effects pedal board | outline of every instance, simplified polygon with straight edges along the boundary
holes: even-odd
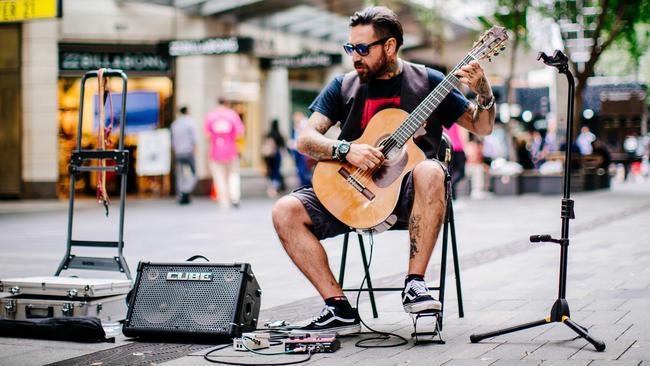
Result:
[[[296,353],[332,353],[336,351],[340,348],[340,342],[335,335],[326,334],[316,335],[305,334],[303,335],[290,335],[288,340],[284,340],[285,351],[290,351]]]

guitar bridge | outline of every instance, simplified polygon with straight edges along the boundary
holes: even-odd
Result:
[[[370,201],[375,198],[375,194],[369,190],[355,178],[350,174],[348,170],[343,167],[338,171],[341,176],[351,185],[359,192]]]

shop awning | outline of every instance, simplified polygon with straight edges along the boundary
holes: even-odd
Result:
[[[333,2],[329,2],[314,0],[131,0],[175,7],[192,14],[203,16],[227,16],[234,17],[237,22],[253,24],[257,26],[330,42],[343,43],[347,40],[349,33],[348,24],[350,15],[355,11],[364,8],[364,0],[345,0]],[[407,31],[404,37],[405,47],[411,47],[419,44],[421,36],[412,34]]]

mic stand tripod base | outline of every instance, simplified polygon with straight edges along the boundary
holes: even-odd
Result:
[[[593,345],[598,352],[603,352],[606,347],[605,343],[592,337],[588,332],[588,330],[570,319],[570,314],[568,304],[566,299],[557,299],[551,310],[551,314],[545,318],[540,320],[522,324],[490,332],[470,335],[470,341],[473,343],[477,343],[484,339],[506,334],[535,327],[555,322],[562,322],[579,335]]]

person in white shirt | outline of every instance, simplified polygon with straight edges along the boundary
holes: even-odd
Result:
[[[582,155],[591,155],[593,151],[592,142],[596,141],[596,136],[590,130],[588,126],[583,126],[580,133],[576,139],[576,143]]]

